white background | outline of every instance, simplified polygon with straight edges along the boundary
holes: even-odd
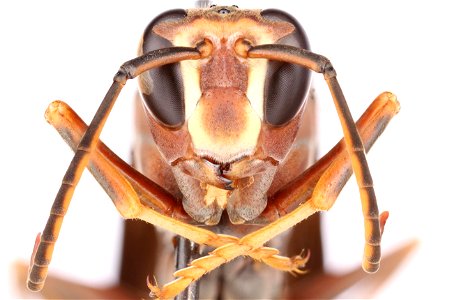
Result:
[[[374,297],[391,299],[416,297],[443,298],[449,293],[449,286],[443,271],[451,270],[449,240],[451,197],[449,192],[451,160],[449,143],[451,124],[450,73],[452,69],[450,40],[452,24],[446,1],[369,1],[280,1],[237,1],[224,3],[256,8],[276,7],[288,11],[298,19],[308,33],[313,51],[326,56],[333,62],[353,115],[357,118],[380,92],[389,90],[398,95],[402,109],[370,153],[368,157],[381,209],[391,212],[383,240],[383,255],[413,239],[421,241],[418,248]],[[123,62],[134,57],[140,36],[147,23],[157,14],[168,9],[191,7],[192,1],[148,1],[123,2],[121,1],[18,1],[2,3],[0,13],[0,62],[1,204],[0,228],[1,232],[0,299],[19,297],[14,288],[15,283],[11,264],[15,261],[29,259],[36,233],[43,230],[53,199],[73,154],[42,116],[48,104],[54,99],[65,99],[87,122],[91,119],[109,86],[113,76]],[[93,285],[104,285],[115,280],[118,266],[117,257],[121,238],[119,216],[108,198],[87,171],[77,189],[55,250],[51,272]],[[359,194],[352,179],[335,205],[326,215],[325,231],[328,254],[326,264],[332,271],[343,272],[359,266],[362,254],[363,234]],[[101,138],[123,158],[128,159],[132,132],[131,96],[135,89],[135,83],[129,83],[119,98]],[[323,153],[340,138],[341,132],[331,99],[320,75],[313,80],[320,95],[320,140]]]

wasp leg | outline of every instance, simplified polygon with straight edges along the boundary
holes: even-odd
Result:
[[[71,201],[72,196],[84,170],[90,160],[91,153],[95,151],[100,134],[111,110],[122,89],[128,80],[133,78],[150,69],[163,65],[189,59],[198,59],[202,57],[201,52],[196,48],[174,47],[151,51],[125,63],[121,66],[114,78],[113,82],[98,109],[92,121],[76,148],[74,156],[63,178],[62,183],[56,196],[39,245],[32,255],[33,259],[27,283],[28,288],[33,291],[38,291],[43,288],[47,274],[49,265],[53,254],[54,246],[58,238],[62,223]]]
[[[329,209],[334,203],[340,191],[347,181],[351,173],[350,158],[340,144],[328,154],[327,159],[322,160],[304,173],[301,177],[305,176],[304,181],[297,180],[298,185],[292,185],[279,194],[281,202],[288,201],[285,203],[298,203],[297,208],[281,217],[267,226],[243,238],[240,242],[252,245],[259,244],[272,238],[278,233],[288,229],[316,211]],[[395,96],[390,93],[382,93],[372,104],[357,125],[362,132],[362,136],[367,147],[370,147],[384,129],[387,124],[391,119],[399,110],[399,104]],[[383,226],[388,214],[384,212],[380,217],[380,223],[378,227]]]
[[[125,218],[138,218],[184,237],[199,244],[203,244],[215,247],[220,247],[224,245],[236,245],[240,239],[231,236],[216,234],[212,232],[181,221],[173,219],[174,213],[170,213],[174,200],[167,199],[167,195],[155,184],[115,155],[109,148],[99,141],[90,158],[88,168],[101,185],[107,192],[121,215]],[[53,125],[73,150],[86,130],[87,126],[68,105],[60,101],[55,101],[49,107],[46,113],[46,117],[49,123]],[[304,261],[299,259],[299,257],[287,258],[277,255],[278,251],[274,249],[270,251],[266,248],[255,249],[242,253],[273,266],[278,266],[282,270],[294,272],[304,265]],[[208,267],[201,275],[208,271]],[[164,205],[170,202],[169,207]],[[183,215],[182,211],[179,216]]]
[[[326,205],[332,205],[337,197],[339,192],[348,179],[344,174],[350,172],[350,163],[347,151],[337,148],[330,153],[332,162],[317,174],[316,169],[308,171],[316,174],[317,179],[313,181],[302,182],[300,186],[292,196],[298,199],[304,197],[303,193],[307,193],[306,200],[301,203],[292,211],[287,213],[266,226],[241,238],[239,242],[224,245],[216,249],[208,255],[192,262],[190,267],[178,271],[173,275],[178,278],[159,289],[155,286],[151,287],[155,295],[162,298],[167,298],[171,297],[208,272],[242,255],[250,255],[254,249],[259,249],[266,242],[317,212],[330,207],[325,205],[317,206],[318,200],[313,202],[313,197],[322,195]],[[372,104],[364,115],[358,127],[363,130],[364,143],[370,147],[392,118],[399,111],[399,105],[394,95],[390,93],[383,93]],[[388,214],[384,213],[380,218],[379,228],[383,226]],[[331,185],[319,184],[319,182],[334,183]],[[332,189],[328,194],[325,189]],[[282,261],[277,264],[282,264]]]
[[[331,199],[335,199],[342,189],[352,173],[351,164],[348,158],[345,145],[343,138],[326,154],[314,164],[291,182],[282,188],[269,199],[269,203],[266,208],[260,216],[251,222],[266,224],[286,214],[312,197],[316,186],[322,186],[330,180],[335,180],[335,188],[327,190],[335,195],[327,196]],[[366,151],[369,151],[372,146],[385,129],[391,118],[399,111],[399,105],[394,95],[390,93],[382,93],[376,98],[363,114],[356,124],[363,141]],[[326,205],[329,209],[333,203],[329,203]]]
[[[347,162],[345,148],[343,141],[341,141],[323,157],[310,168],[300,175],[294,180],[281,189],[269,199],[269,205],[256,222],[265,224],[268,223],[292,210],[301,203],[308,200],[311,196],[315,186],[326,169],[332,165],[333,161],[337,161],[340,164]],[[324,282],[331,287],[333,283],[338,290],[347,288],[358,281],[357,276],[352,276],[355,281],[350,280],[349,274],[339,277],[324,273],[321,263],[319,268],[317,262],[312,260],[321,256],[321,249],[317,249],[315,243],[308,246],[313,255],[307,267],[309,271],[308,276],[299,277],[287,276],[288,285],[292,294],[291,298],[296,297],[305,297],[309,298],[313,295],[323,298],[331,298],[330,294],[318,294],[318,288],[315,293],[310,290],[314,286],[318,287]],[[398,111],[398,104],[394,101],[389,100],[390,94],[384,93],[375,100],[357,122],[357,126],[367,152],[382,132],[390,119]],[[307,235],[312,235],[312,228],[304,229],[306,222],[302,222],[293,229],[300,228],[301,232],[294,231],[292,234],[291,253],[300,249],[300,238],[304,241]],[[342,185],[337,186],[336,192],[339,193],[345,183],[349,178],[352,172],[348,162],[343,174],[345,178]],[[316,215],[305,221],[318,221],[320,215]],[[385,266],[380,272],[385,272],[390,269],[394,269]],[[360,279],[366,275],[362,272],[357,273],[361,275]],[[318,228],[314,226],[314,231]],[[313,243],[310,239],[308,243]],[[382,260],[386,263],[386,259]]]
[[[331,93],[342,128],[346,147],[360,192],[364,220],[365,238],[365,245],[362,266],[366,272],[373,273],[378,270],[381,256],[380,249],[381,233],[379,212],[371,175],[368,165],[363,143],[354,122],[343,93],[338,81],[336,72],[331,63],[327,58],[307,50],[285,45],[271,44],[252,47],[249,43],[242,40],[238,40],[236,47],[246,49],[245,57],[254,58],[263,58],[293,63],[307,68],[323,75]],[[326,209],[328,204],[323,197],[314,197],[315,205],[321,209]]]
[[[189,240],[182,237],[179,237],[177,241],[176,256],[176,268],[177,270],[185,268],[189,266],[190,262],[194,259],[199,257],[199,245],[194,243]],[[175,300],[194,300],[199,298],[199,281],[195,281],[186,289],[175,298]]]
[[[112,200],[120,214],[126,219],[135,218],[141,219],[162,228],[185,237],[199,244],[205,244],[217,247],[236,240],[234,238],[224,235],[218,235],[212,232],[175,219],[172,210],[175,201],[159,187],[131,167],[114,154],[109,148],[100,141],[90,156],[88,168],[106,191]],[[49,107],[46,113],[46,117],[49,123],[54,126],[67,143],[74,149],[87,128],[85,124],[68,105],[60,101],[54,101]],[[155,205],[161,210],[155,210]],[[183,216],[183,211],[178,215]]]
[[[54,276],[51,273],[47,278],[45,287],[39,292],[39,295],[25,288],[23,283],[27,280],[29,265],[23,262],[16,262],[14,265],[14,271],[17,278],[17,289],[20,293],[19,299],[102,299],[140,299],[142,296],[131,290],[126,287],[117,285],[101,288],[86,285],[70,281],[66,279]]]
[[[121,182],[116,182],[117,178],[125,178],[130,184],[136,192],[143,204],[150,207],[163,214],[188,222],[189,216],[182,211],[177,209],[178,205],[176,200],[162,188],[147,178],[120,158],[103,143],[99,142],[89,163],[88,168],[110,197],[114,197],[118,193],[117,189],[121,189]],[[86,124],[82,120],[67,104],[61,101],[55,101],[50,104],[45,115],[47,121],[56,129],[73,151],[75,151],[77,145],[87,128]],[[127,206],[128,202],[123,205]]]
[[[192,262],[190,267],[177,271],[174,275],[179,278],[160,289],[151,285],[151,290],[160,297],[164,298],[176,295],[191,283],[199,278],[209,271],[239,256],[244,255],[257,256],[254,251],[258,249],[267,241],[282,232],[288,229],[321,209],[309,200],[299,206],[298,208],[265,227],[244,237],[239,241],[231,237],[217,235],[209,231],[181,222],[177,222],[150,209],[141,208],[138,213],[132,214],[136,217],[155,224],[157,221],[159,226],[178,234],[182,235],[198,243],[206,244],[219,247],[208,256],[196,260]],[[383,116],[376,113],[375,119],[369,118],[369,123],[388,122],[395,113]],[[103,157],[98,155],[98,149],[90,159],[102,161],[107,165],[111,164]],[[109,176],[124,178],[114,167]],[[136,195],[135,190],[131,188],[126,195]],[[388,94],[387,100],[390,100],[396,104],[396,100]],[[138,196],[131,200],[136,206],[138,201]],[[272,261],[272,265],[280,266],[285,265],[281,259],[281,263],[276,264]],[[126,188],[131,186],[126,181],[121,188]],[[118,208],[123,216],[125,211],[121,211],[122,203]],[[369,136],[364,135],[366,143]],[[384,110],[384,108],[380,108],[375,111]],[[329,195],[334,198],[337,194]],[[397,111],[394,107],[399,107],[395,105],[392,110]],[[128,207],[133,206],[130,202]],[[80,135],[84,132],[82,128]],[[326,171],[325,174],[331,174]],[[305,184],[310,186],[309,182]],[[385,127],[380,124],[381,128]]]

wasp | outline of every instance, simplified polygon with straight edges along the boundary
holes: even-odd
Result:
[[[365,238],[363,269],[370,274],[378,270],[381,256],[380,249],[381,236],[388,213],[380,214],[365,154],[400,108],[394,95],[388,92],[380,94],[355,125],[331,62],[325,57],[310,51],[308,39],[301,25],[288,13],[276,9],[258,10],[240,9],[236,6],[212,6],[207,8],[169,10],[155,18],[145,30],[139,46],[138,56],[120,67],[109,90],[90,124],[86,125],[68,105],[60,101],[51,102],[45,116],[75,152],[55,199],[46,227],[35,243],[28,279],[28,288],[37,292],[43,288],[56,241],[75,188],[84,169],[88,168],[110,197],[123,218],[142,220],[153,225],[163,241],[169,236],[179,236],[177,265],[174,280],[163,286],[157,284],[169,269],[164,247],[157,251],[160,256],[156,264],[156,282],[147,282],[151,295],[160,298],[173,298],[203,278],[202,289],[195,292],[202,298],[274,298],[283,296],[284,272],[303,274],[310,255],[308,250],[292,257],[280,256],[289,230],[315,213],[330,209],[353,172],[359,186],[364,218]],[[132,165],[126,164],[98,138],[110,112],[124,85],[132,78],[138,79],[139,93],[136,102],[137,134]],[[312,144],[315,122],[315,95],[311,85],[312,72],[322,74],[330,90],[345,137],[323,157],[314,163],[315,148]],[[271,278],[272,286],[259,285],[263,278]],[[256,269],[256,262],[264,266]],[[250,257],[242,261],[237,257]]]

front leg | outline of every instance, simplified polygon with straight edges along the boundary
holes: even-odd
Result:
[[[328,209],[332,206],[340,191],[351,175],[351,163],[342,141],[327,154],[327,155],[307,170],[296,180],[280,193],[276,198],[280,204],[286,208],[292,207],[296,203],[296,207],[293,211],[287,212],[282,207],[281,211],[284,215],[262,228],[243,237],[240,241],[222,246],[211,252],[209,256],[203,257],[192,262],[190,267],[177,271],[173,276],[180,277],[160,288],[152,285],[149,286],[153,294],[159,298],[168,298],[174,296],[185,288],[192,282],[212,270],[242,255],[248,255],[255,249],[259,249],[265,243],[318,211]],[[374,101],[361,118],[357,125],[365,147],[368,151],[389,122],[399,109],[399,104],[394,95],[390,93],[383,93]],[[386,212],[380,216],[380,227],[383,231],[385,221],[388,216]],[[275,207],[269,209],[275,210]]]
[[[325,183],[329,181],[338,182],[334,185],[335,189],[328,189],[329,193],[334,194],[327,197],[329,199],[335,199],[342,189],[352,173],[351,166],[343,139],[332,148],[332,149],[309,168],[281,189],[271,197],[265,211],[252,223],[259,223],[266,224],[275,220],[291,211],[312,197],[315,186],[325,186]],[[378,138],[383,132],[391,119],[399,111],[399,104],[394,95],[387,92],[379,95],[366,110],[356,123],[359,133],[362,138],[366,152],[368,152]],[[333,202],[320,204],[325,210],[333,205]],[[317,190],[317,198],[321,202],[322,197]],[[319,184],[320,179],[323,183]]]
[[[162,215],[152,209],[141,204],[138,195],[144,193],[139,186],[134,189],[123,175],[125,169],[111,160],[112,154],[110,150],[100,143],[91,159],[91,164],[97,165],[97,169],[103,170],[105,174],[123,184],[111,186],[105,190],[119,186],[122,192],[109,194],[120,212],[124,217],[136,217],[183,236],[198,243],[218,247],[209,256],[193,261],[189,268],[177,271],[174,275],[180,278],[159,289],[151,285],[154,293],[163,298],[177,294],[193,281],[221,265],[241,255],[248,255],[284,271],[295,271],[306,262],[305,258],[299,257],[289,260],[278,256],[276,249],[260,248],[265,242],[296,224],[321,209],[310,198],[315,187],[319,187],[320,191],[325,189],[325,185],[319,185],[318,181],[322,179],[327,182],[331,179],[335,184],[332,190],[338,193],[349,177],[343,175],[350,172],[350,165],[345,150],[339,146],[335,147],[327,156],[328,160],[322,159],[302,175],[308,180],[299,182],[298,188],[291,189],[290,197],[301,199],[309,198],[296,209],[265,227],[244,237],[240,240],[229,236],[217,235],[207,230],[175,220],[168,216]],[[382,131],[398,110],[398,103],[391,94],[384,94],[372,104],[358,123],[365,145],[372,145]],[[59,133],[72,133],[63,135],[69,144],[75,144],[87,127],[68,106],[61,102],[57,102],[52,106],[48,116],[49,122],[58,129]],[[338,194],[334,193],[326,197],[331,206]],[[119,195],[128,195],[127,202],[123,203]],[[334,176],[342,180],[337,181]]]
[[[121,216],[127,219],[138,218],[182,236],[199,244],[204,244],[216,247],[235,241],[237,239],[227,236],[221,236],[209,231],[187,223],[190,219],[183,211],[179,211],[177,201],[159,186],[148,179],[118,157],[104,144],[100,140],[90,157],[88,168],[110,197]],[[67,104],[61,101],[55,101],[49,105],[45,115],[47,120],[58,132],[73,150],[74,150],[87,128],[86,124],[80,118]]]
[[[199,244],[204,244],[216,248],[228,244],[237,244],[240,239],[230,236],[217,234],[188,223],[192,220],[180,208],[180,204],[167,193],[163,189],[126,163],[111,151],[106,145],[99,141],[90,158],[88,168],[110,197],[121,215],[126,219],[137,218],[182,236]],[[50,104],[46,112],[46,119],[58,132],[74,151],[77,145],[87,128],[85,122],[65,103],[58,100]],[[297,272],[298,268],[304,265],[305,261],[298,256],[289,259],[279,256],[277,249],[262,248],[253,249],[252,253],[248,253],[249,256],[285,271]]]

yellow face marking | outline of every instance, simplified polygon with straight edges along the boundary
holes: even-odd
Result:
[[[267,60],[263,59],[253,59],[250,64],[248,75],[249,76],[248,81],[247,96],[250,101],[251,105],[258,116],[262,121],[264,118],[264,87],[267,68]]]
[[[199,63],[200,65],[200,61],[184,61],[180,62],[181,72],[183,79],[184,84],[185,116],[186,119],[190,118],[195,109],[198,102],[201,97]]]

